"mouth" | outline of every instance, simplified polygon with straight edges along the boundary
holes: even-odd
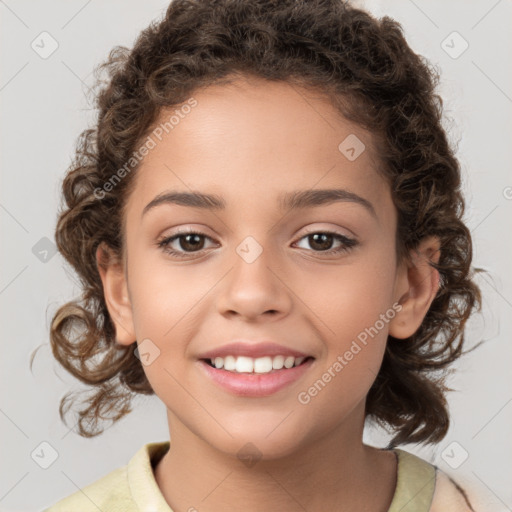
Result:
[[[228,356],[224,358],[219,357],[199,359],[211,367],[220,370],[228,371],[232,373],[259,374],[265,374],[274,373],[297,367],[307,363],[315,358],[311,356],[303,357],[292,357],[276,356],[272,357],[268,356],[256,359],[242,356]]]
[[[257,358],[251,368],[251,358],[240,356],[231,360],[229,355],[225,358],[204,359],[198,359],[200,371],[220,389],[234,395],[245,397],[266,397],[278,392],[295,382],[305,375],[314,364],[315,358],[311,356],[298,358],[293,358],[293,362],[289,359],[286,366],[279,356],[272,358],[268,357],[258,358],[267,360],[258,362]],[[270,370],[268,359],[272,359],[272,367]],[[228,369],[224,368],[224,362],[227,364]],[[277,368],[273,368],[275,361]],[[220,359],[225,359],[228,361],[220,361]]]

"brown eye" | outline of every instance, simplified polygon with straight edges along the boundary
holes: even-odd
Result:
[[[308,243],[314,252],[323,252],[329,254],[336,254],[348,251],[359,243],[354,239],[352,239],[338,233],[332,232],[325,232],[320,232],[310,233],[300,239],[301,240],[306,239]],[[335,241],[341,244],[336,248],[332,248]]]
[[[308,235],[308,239],[310,246],[316,250],[324,251],[325,250],[329,250],[333,244],[334,238],[332,234],[322,233],[317,233],[310,235]]]
[[[211,238],[201,233],[185,231],[163,239],[156,244],[165,252],[177,257],[185,257],[189,254],[192,254],[200,252],[205,248],[205,240]]]
[[[183,250],[188,251],[201,250],[204,245],[204,239],[202,239],[202,235],[196,234],[188,234],[186,235],[180,235],[176,237],[179,241],[179,245]]]

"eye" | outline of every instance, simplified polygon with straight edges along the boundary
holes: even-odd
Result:
[[[183,258],[190,254],[199,253],[205,250],[204,239],[213,240],[203,233],[190,230],[183,230],[169,237],[165,237],[157,242],[157,246],[166,253],[178,258]],[[318,231],[309,233],[298,240],[307,240],[314,252],[323,253],[330,255],[348,252],[353,247],[358,246],[358,241],[335,232],[325,231]],[[332,248],[334,241],[340,245],[336,248]]]
[[[204,239],[212,239],[203,233],[187,230],[183,230],[169,237],[167,237],[157,242],[157,245],[166,253],[178,257],[185,257],[189,254],[204,251]],[[171,244],[175,244],[174,248]],[[184,250],[177,250],[178,248]]]
[[[347,252],[353,247],[354,247],[359,243],[354,239],[350,238],[335,232],[325,231],[311,232],[299,240],[306,240],[314,250],[314,252],[320,252],[332,255]],[[331,247],[336,240],[340,244],[336,249]]]

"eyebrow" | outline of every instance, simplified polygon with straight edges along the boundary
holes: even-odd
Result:
[[[309,190],[297,191],[284,193],[278,197],[278,201],[282,209],[293,210],[315,207],[336,202],[350,202],[358,204],[362,206],[377,220],[377,216],[375,210],[370,201],[354,193],[344,189],[313,189]],[[150,210],[162,204],[172,204],[214,211],[226,210],[226,202],[221,196],[196,192],[168,191],[158,195],[143,208],[142,217]]]

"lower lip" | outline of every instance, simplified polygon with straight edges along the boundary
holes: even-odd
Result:
[[[255,397],[262,397],[271,395],[275,393],[299,379],[311,366],[315,359],[308,359],[299,366],[275,371],[265,374],[260,374],[238,373],[215,368],[209,365],[206,361],[202,360],[198,361],[201,368],[214,382],[224,389],[238,396]]]

